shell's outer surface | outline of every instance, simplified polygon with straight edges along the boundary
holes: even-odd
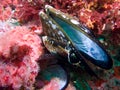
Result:
[[[55,22],[43,12],[40,12],[40,15],[43,28],[44,34],[44,36],[42,36],[42,39],[45,46],[48,50],[50,53],[58,55],[56,54],[58,54],[63,57],[64,57],[64,58],[68,56],[68,52],[69,52],[66,48],[68,42],[69,44],[69,40],[67,40],[65,34],[64,36],[63,32],[61,32],[60,28],[57,24],[56,22]]]
[[[49,51],[53,54],[58,55],[60,55],[66,57],[68,56],[68,51],[65,49],[66,45],[60,42],[59,42],[56,40],[52,38],[47,36],[43,36],[42,39],[45,46],[48,50]]]
[[[72,17],[67,14],[63,14],[65,13],[59,11],[55,9],[50,6],[47,5],[46,8],[45,6],[47,14],[43,13],[44,12],[40,13],[40,14],[43,26],[43,31],[44,29],[45,35],[46,35],[50,37],[54,38],[59,41],[66,44],[70,43],[69,44],[70,49],[71,49],[76,52],[78,58],[79,57],[83,57],[81,58],[89,60],[96,65],[105,69],[108,69],[112,67],[112,60],[108,54],[99,43],[93,36],[92,34],[88,33],[90,31],[86,28],[84,29],[80,27],[81,24],[76,20]],[[86,32],[87,30],[87,34]]]
[[[55,78],[59,79],[57,81],[57,82],[59,86],[57,90],[64,90],[64,87],[65,89],[68,84],[69,80],[69,74],[68,76],[67,72],[62,66],[58,65],[50,65],[52,66],[48,66],[45,70],[41,71],[41,78],[43,78],[45,80],[49,81]],[[56,74],[56,72],[57,72],[57,73]]]
[[[74,52],[74,50],[73,52],[70,48],[69,50],[70,47],[69,46],[67,50],[67,46],[66,48],[67,45],[61,42],[59,42],[53,38],[46,36],[42,36],[42,39],[44,44],[48,51],[52,53],[53,54],[58,57],[59,55],[62,59],[63,57],[65,61],[66,60],[68,59],[68,61],[66,61],[73,65],[78,66],[80,66],[81,61],[77,58]]]
[[[56,22],[55,22],[43,12],[41,10],[40,15],[42,24],[44,32],[44,35],[47,36],[52,37],[61,42],[67,44],[68,42],[68,40],[66,40],[66,36],[64,34],[60,29],[60,28],[57,24]]]

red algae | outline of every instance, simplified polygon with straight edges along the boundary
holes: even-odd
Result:
[[[25,87],[25,88],[30,90],[35,81],[35,77],[37,76],[39,69],[39,67],[37,63],[39,57],[42,53],[41,41],[38,35],[37,35],[33,32],[24,27],[17,27],[12,30],[7,31],[0,36],[0,70],[0,86],[4,87],[13,85],[12,86],[13,89],[20,89],[21,86]]]
[[[116,66],[115,68],[114,66],[114,74],[116,78],[120,79],[120,66]]]

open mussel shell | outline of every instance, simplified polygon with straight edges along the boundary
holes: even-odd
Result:
[[[44,12],[40,13],[41,20],[42,22],[44,32],[45,30],[45,35],[46,35],[53,38],[57,39],[59,41],[66,43],[68,45],[69,42],[69,46],[72,47],[73,51],[74,51],[76,56],[78,57],[82,57],[82,60],[88,60],[92,62],[94,64],[100,67],[105,69],[109,69],[111,68],[113,63],[111,58],[104,48],[103,47],[99,42],[97,39],[95,39],[89,29],[85,28],[84,30],[82,27],[80,27],[81,24],[76,20],[74,18],[55,9],[50,6],[47,5],[45,8],[47,14],[43,13]]]
[[[41,71],[40,76],[41,74],[42,79],[46,81],[50,81],[51,79],[56,78],[58,79],[57,82],[59,85],[59,90],[64,90],[67,86],[69,82],[69,75],[65,69],[60,65],[54,64],[56,65],[51,65],[46,68],[45,70]]]

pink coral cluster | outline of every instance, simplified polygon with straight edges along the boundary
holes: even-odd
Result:
[[[1,1],[0,2],[0,20],[4,21],[8,20],[13,16],[13,12],[14,10],[13,9],[19,4],[19,0],[3,0]]]
[[[12,9],[9,7],[4,8],[3,6],[0,6],[0,20],[5,21],[3,20],[7,20],[11,17],[9,16],[12,15]]]
[[[37,35],[33,32],[29,31],[27,28],[23,27],[17,27],[13,30],[7,31],[0,36],[0,70],[0,86],[4,87],[7,86],[12,86],[12,88],[16,90],[20,89],[21,86],[25,87],[25,88],[30,90],[30,89],[35,81],[35,77],[36,77],[38,73],[39,67],[37,63],[39,57],[42,53],[41,41],[38,35]]]

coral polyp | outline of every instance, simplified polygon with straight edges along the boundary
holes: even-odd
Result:
[[[18,27],[20,28],[16,28],[13,30],[7,31],[2,35],[0,37],[1,42],[0,43],[0,78],[0,86],[4,87],[8,86],[12,86],[12,88],[16,90],[21,88],[21,86],[25,87],[25,88],[30,90],[35,81],[35,77],[37,76],[39,69],[39,67],[37,63],[39,57],[42,53],[42,49],[40,45],[41,44],[41,40],[40,40],[39,36],[38,36],[33,32],[28,31],[30,30],[25,30],[28,28],[21,27],[23,28]]]

